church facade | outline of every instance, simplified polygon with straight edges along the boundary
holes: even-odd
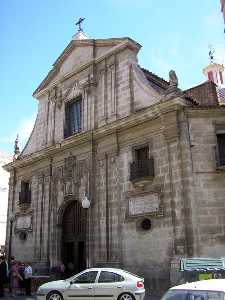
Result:
[[[224,257],[225,249],[225,193],[224,178],[225,154],[223,150],[225,139],[225,110],[214,83],[210,81],[186,91],[179,90],[177,86],[178,82],[175,72],[170,72],[170,80],[166,81],[138,65],[137,55],[141,45],[129,38],[99,39],[87,39],[83,32],[79,31],[54,64],[52,69],[33,94],[38,101],[38,113],[32,133],[25,147],[20,154],[16,146],[14,161],[4,167],[10,172],[8,214],[6,247],[8,254],[22,261],[30,261],[36,270],[42,274],[54,268],[62,261],[76,273],[87,267],[98,266],[119,267],[144,276],[146,288],[159,293],[180,280],[179,266],[181,257]]]

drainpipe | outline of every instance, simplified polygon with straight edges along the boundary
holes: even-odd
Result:
[[[50,231],[51,219],[50,221],[51,215],[51,202],[52,196],[51,198],[52,186],[52,158],[50,158],[49,173],[49,197],[48,214],[48,232],[47,249],[47,263],[49,271],[50,274]]]
[[[10,215],[12,214],[13,214],[15,206],[15,194],[16,176],[16,171],[14,167],[13,169],[13,178],[12,189],[13,189],[12,193],[11,210],[11,214],[10,213],[10,208],[8,205],[8,211],[7,218],[9,218],[9,223],[7,222],[7,227],[8,225],[9,224],[9,236],[8,253],[8,265],[10,265],[10,260],[12,253],[12,233],[13,223],[13,219]]]
[[[109,260],[109,229],[109,199],[108,182],[108,155],[106,152],[105,157],[106,165],[105,169],[106,175],[106,193],[106,258],[108,262]]]

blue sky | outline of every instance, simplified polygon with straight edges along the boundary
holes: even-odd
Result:
[[[181,88],[188,88],[203,81],[202,68],[208,64],[208,45],[212,44],[215,49],[218,62],[225,62],[225,35],[223,31],[223,19],[220,10],[220,0],[156,0],[78,0],[1,0],[0,7],[0,90],[1,113],[0,120],[0,151],[13,153],[13,144],[18,132],[23,147],[32,128],[37,110],[37,101],[32,98],[32,93],[47,74],[54,62],[70,41],[76,30],[75,23],[80,16],[85,17],[84,31],[91,38],[104,38],[130,36],[143,46],[139,54],[139,61],[142,66],[162,77],[167,79],[170,68],[176,70]]]

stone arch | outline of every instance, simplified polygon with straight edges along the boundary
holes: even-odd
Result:
[[[58,217],[57,220],[57,224],[60,228],[62,225],[63,218],[65,211],[70,204],[74,201],[78,201],[78,200],[75,196],[69,195],[70,196],[65,196],[64,199],[63,203],[60,206],[58,210],[57,217]]]

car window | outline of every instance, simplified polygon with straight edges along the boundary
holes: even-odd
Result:
[[[224,299],[223,294],[223,292],[213,291],[190,291],[189,296],[189,300],[222,300]]]
[[[190,290],[170,290],[163,296],[162,300],[224,300],[224,294],[223,292],[213,291],[200,291],[194,290],[196,291]]]
[[[207,292],[203,291],[190,291],[189,294],[189,300],[207,300]]]
[[[189,300],[188,297],[188,292],[184,290],[170,290],[163,296],[162,300]]]
[[[207,296],[208,298],[206,299],[211,300],[224,300],[224,293],[222,292],[218,292],[214,291],[216,292],[212,291],[214,292],[207,292]]]
[[[99,283],[103,283],[118,282],[124,281],[124,277],[116,273],[105,271],[101,271],[98,281]]]
[[[98,271],[90,271],[85,273],[84,273],[75,278],[73,281],[74,285],[76,283],[94,283],[97,275]]]

